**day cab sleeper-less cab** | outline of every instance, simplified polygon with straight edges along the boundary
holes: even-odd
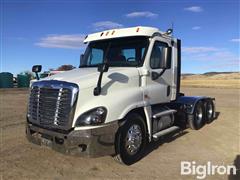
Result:
[[[106,155],[113,155],[119,162],[129,165],[137,161],[142,157],[144,150],[148,143],[164,135],[181,130],[188,127],[197,130],[215,119],[215,99],[210,97],[196,96],[186,96],[180,92],[181,58],[181,41],[171,36],[171,28],[166,32],[160,31],[156,28],[139,26],[130,28],[116,29],[99,32],[86,36],[84,43],[88,44],[84,54],[80,58],[80,66],[70,71],[39,79],[38,74],[41,70],[41,65],[33,65],[33,70],[36,74],[38,80],[31,81],[27,115],[26,136],[30,142],[40,145],[46,145],[57,151],[67,154],[94,157]]]

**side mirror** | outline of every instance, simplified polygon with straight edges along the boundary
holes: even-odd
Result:
[[[152,81],[153,80],[155,80],[159,78],[159,73],[153,71],[151,74]]]
[[[97,87],[95,87],[93,92],[94,96],[97,96],[101,94],[101,85],[103,73],[108,71],[109,67],[107,64],[108,63],[103,63],[105,64],[99,64],[98,67],[98,72],[100,72],[97,84]]]
[[[32,73],[33,71],[36,75],[36,79],[39,80],[40,79],[38,73],[41,72],[42,68],[42,66],[40,65],[34,65],[32,68]]]
[[[100,64],[98,67],[98,72],[107,72],[109,68],[109,67],[105,62],[104,64]]]
[[[163,48],[162,49],[162,53],[161,53],[162,55],[160,63],[160,68],[163,69],[167,69],[171,68],[171,60],[172,48],[170,47],[165,47]]]
[[[32,68],[32,72],[37,73],[41,72],[42,68],[42,66],[40,65],[34,65]]]

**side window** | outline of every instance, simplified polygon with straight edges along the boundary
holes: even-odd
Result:
[[[88,64],[91,65],[101,64],[103,61],[103,50],[101,49],[93,48],[88,60]]]
[[[170,62],[167,62],[168,66],[169,69],[171,67],[171,64],[168,64],[172,62],[171,61],[171,59],[168,59],[166,48],[169,46],[167,44],[162,42],[156,41],[154,44],[151,55],[150,62],[150,67],[153,69],[157,69],[161,68],[161,64],[162,65],[164,61],[170,61]]]
[[[143,59],[145,51],[145,47],[141,48],[141,61]]]

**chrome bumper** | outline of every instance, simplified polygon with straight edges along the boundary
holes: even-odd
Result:
[[[27,123],[26,128],[26,136],[29,141],[35,144],[40,145],[45,145],[52,148],[52,149],[65,154],[83,156],[93,157],[97,157],[107,155],[111,155],[115,154],[115,135],[117,131],[118,127],[118,121],[107,125],[103,127],[93,129],[83,130],[73,130],[67,133],[66,134],[48,130],[34,125],[30,123]]]

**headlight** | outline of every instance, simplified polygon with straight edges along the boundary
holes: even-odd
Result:
[[[79,117],[76,122],[75,125],[76,126],[81,126],[94,125],[98,125],[104,122],[107,114],[107,111],[105,107],[98,107],[93,109],[89,111],[88,111],[80,116]]]

